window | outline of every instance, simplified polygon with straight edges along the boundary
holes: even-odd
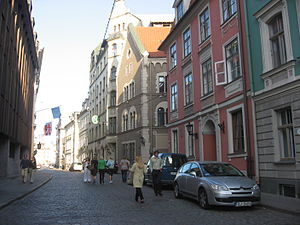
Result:
[[[171,111],[176,111],[178,106],[178,95],[177,88],[177,84],[175,84],[171,86]]]
[[[117,54],[117,45],[115,42],[112,46],[112,50],[113,56],[116,56]]]
[[[212,93],[213,89],[212,69],[211,66],[211,59],[208,60],[202,64],[202,78],[203,90],[203,94],[204,96],[209,94]]]
[[[229,18],[237,12],[237,4],[236,0],[222,0],[223,19],[223,22],[227,21]]]
[[[243,120],[242,109],[236,111],[231,113],[232,124],[232,128],[233,146],[233,153],[243,153],[245,152],[244,139],[244,133]]]
[[[137,128],[136,127],[136,113],[134,110],[133,115],[133,129]]]
[[[281,159],[288,159],[293,158],[295,157],[294,136],[293,131],[293,127],[292,112],[290,107],[277,111],[278,125],[278,131],[279,143],[280,155]]]
[[[159,93],[165,93],[166,91],[166,83],[165,85],[166,81],[166,77],[164,76],[159,76]]]
[[[158,108],[157,113],[158,122],[158,126],[164,126],[165,124],[165,112],[164,108],[160,108],[162,107]]]
[[[125,117],[125,131],[129,130],[128,129],[128,114],[126,114]]]
[[[270,36],[271,48],[271,52],[272,58],[273,68],[275,68],[285,63],[287,58],[286,55],[285,37],[284,32],[282,15],[280,13],[271,19],[272,20],[268,23],[269,27]]]
[[[240,70],[240,66],[239,53],[238,39],[237,38],[234,40],[225,47],[226,65],[227,78],[228,82],[234,81],[235,80],[241,76]]]
[[[188,56],[191,52],[191,31],[189,27],[183,34],[183,41],[184,53],[184,57]]]
[[[197,176],[201,176],[201,174],[199,166],[195,163],[194,162],[191,166],[191,170],[190,168],[191,172],[195,172]]]
[[[210,24],[209,9],[207,7],[200,15],[200,19],[199,17],[200,23],[200,34],[201,42],[204,42],[209,36],[210,38],[211,33]]]
[[[110,100],[110,106],[116,106],[116,91],[111,91],[111,96],[110,94],[111,99],[110,97],[111,102]]]
[[[295,198],[296,196],[296,190],[295,185],[291,184],[279,184],[279,189],[280,195],[291,197]]]
[[[172,133],[173,140],[172,138],[173,142],[173,153],[178,153],[178,131],[177,130],[173,130]]]
[[[291,33],[290,15],[291,11],[289,10],[288,1],[277,1],[272,4],[267,4],[258,12],[254,15],[256,18],[259,24],[261,42],[261,46],[263,69],[262,73],[266,73],[269,72],[267,77],[263,78],[266,86],[277,86],[278,80],[282,81],[278,76],[278,72],[271,70],[282,66],[294,59],[293,53],[293,49]],[[285,72],[289,73],[288,69],[289,70],[294,70],[294,64],[288,64]],[[268,84],[266,79],[268,79],[271,77],[274,82],[272,84]],[[287,77],[285,80],[288,81]]]
[[[182,18],[183,14],[183,1],[179,2],[179,3],[176,8],[177,14],[177,21],[178,21]]]
[[[133,83],[130,84],[130,89],[131,97],[132,99],[135,95],[135,84]]]
[[[116,70],[117,70],[115,66],[114,65],[111,69],[111,80],[115,80],[116,78]]]
[[[193,95],[192,97],[193,93],[192,80],[192,74],[190,73],[189,75],[185,76],[184,81],[185,97],[185,105],[189,105],[189,104],[193,103]]]
[[[170,62],[171,66],[171,69],[175,67],[177,64],[177,60],[176,47],[176,43],[175,43],[171,46],[170,51],[171,64]]]

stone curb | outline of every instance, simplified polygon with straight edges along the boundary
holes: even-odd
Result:
[[[0,210],[8,206],[14,202],[21,199],[30,194],[47,183],[52,179],[52,175],[50,175],[50,177],[46,180],[29,191],[16,197],[13,199],[8,201],[8,202],[1,204],[0,205]]]

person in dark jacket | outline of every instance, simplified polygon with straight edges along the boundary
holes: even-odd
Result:
[[[28,170],[31,163],[32,162],[28,159],[28,155],[26,154],[24,154],[23,158],[20,163],[21,171],[22,179],[23,183],[26,183],[27,182],[28,174]]]
[[[96,156],[94,156],[92,161],[91,162],[91,167],[90,167],[92,179],[92,184],[95,184],[96,182],[97,171],[98,163],[98,159],[97,161]]]

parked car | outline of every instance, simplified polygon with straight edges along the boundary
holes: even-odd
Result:
[[[198,200],[201,207],[207,210],[212,205],[231,206],[240,207],[257,205],[260,201],[260,191],[259,187],[254,181],[247,177],[239,170],[229,163],[215,162],[199,162],[194,161],[184,164],[178,171],[174,183],[174,194],[177,199],[184,196]]]
[[[169,153],[160,153],[158,156],[163,160],[162,177],[161,179],[162,185],[173,185],[173,182],[175,178],[177,171],[183,164],[187,162],[187,158],[185,154]],[[149,166],[150,164],[150,159],[147,164],[147,172],[145,175],[145,183],[148,184],[152,184],[152,176],[151,171]]]
[[[73,172],[74,171],[82,171],[83,167],[82,163],[72,163],[69,169],[69,171]]]

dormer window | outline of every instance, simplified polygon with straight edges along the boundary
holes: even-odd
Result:
[[[179,21],[182,17],[184,13],[183,8],[183,1],[180,1],[176,8],[177,14],[177,21]]]

